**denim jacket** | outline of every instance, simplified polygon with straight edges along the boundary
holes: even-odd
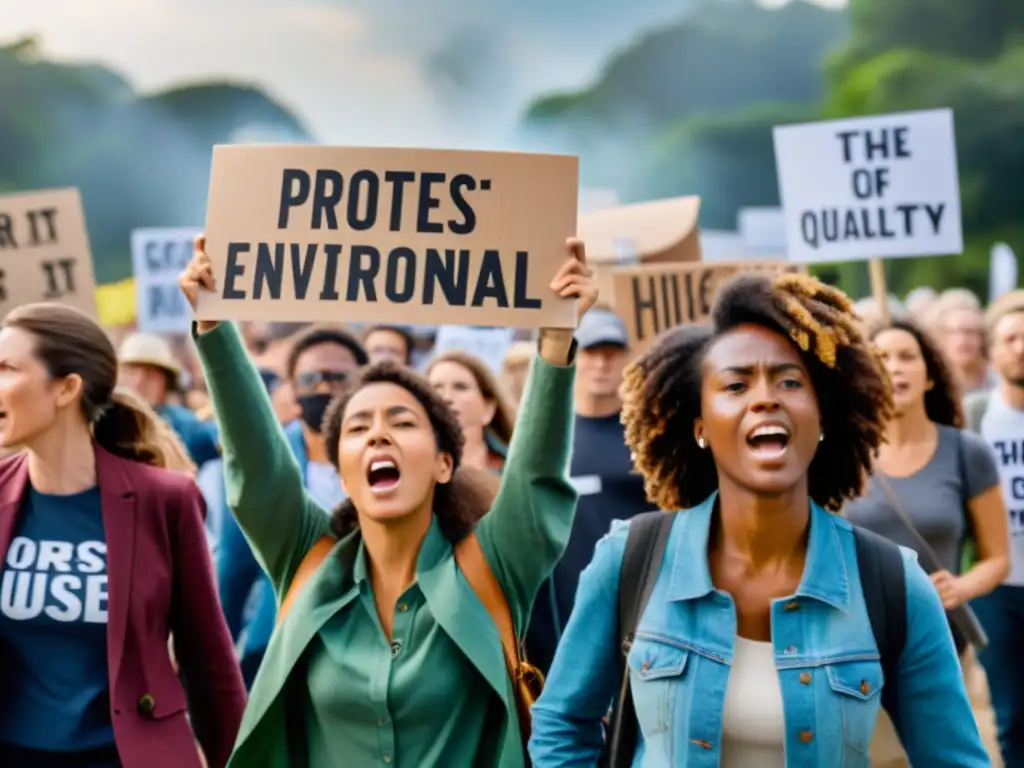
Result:
[[[809,542],[803,576],[796,594],[771,602],[772,640],[783,700],[786,729],[784,745],[787,768],[868,768],[869,747],[880,708],[882,670],[862,592],[851,525],[842,518],[812,504]],[[712,586],[706,554],[717,492],[700,505],[677,515],[653,592],[627,659],[640,729],[634,767],[719,767],[724,700],[737,628],[733,599]],[[543,693],[533,709],[533,733],[529,747],[535,768],[594,766],[604,742],[602,721],[620,684],[621,654],[617,635],[619,575],[629,522],[617,522],[597,546],[593,560],[582,575],[574,609],[558,649]],[[932,768],[973,768],[991,765],[972,714],[945,615],[936,592],[911,551],[903,550],[907,589],[907,643],[900,660],[900,712],[894,720],[912,764]]]

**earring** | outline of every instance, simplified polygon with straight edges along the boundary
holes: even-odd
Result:
[[[823,432],[822,431],[819,435],[819,443],[823,442],[825,438],[825,436]]]
[[[701,434],[697,439],[697,444],[700,449],[706,449],[707,445],[706,439]]]

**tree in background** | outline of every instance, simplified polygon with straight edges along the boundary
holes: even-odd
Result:
[[[698,5],[676,25],[647,34],[612,57],[596,84],[582,91],[539,98],[527,111],[523,128],[555,149],[579,152],[584,184],[618,189],[625,201],[695,193],[703,196],[702,227],[734,229],[740,207],[779,204],[771,131],[775,124],[949,106],[955,110],[965,241],[965,257],[892,260],[887,264],[891,288],[901,292],[922,283],[939,288],[964,284],[985,295],[989,247],[1001,239],[1024,256],[1024,78],[1024,3],[1019,0],[977,0],[968,4],[940,0],[852,0],[844,12],[829,11],[799,0],[772,12],[748,0]],[[820,270],[858,296],[868,291],[864,265],[826,265]]]
[[[243,85],[212,83],[185,86],[150,95],[138,95],[127,81],[103,66],[58,64],[42,59],[37,41],[30,38],[0,48],[0,100],[5,108],[0,114],[0,193],[56,187],[75,186],[81,188],[98,282],[111,282],[131,275],[129,240],[131,230],[142,226],[197,226],[204,222],[212,144],[229,142],[251,126],[299,141],[309,141],[308,131],[295,116],[257,89]]]
[[[948,3],[941,0],[857,0],[851,4],[852,30],[851,39],[834,52],[827,67],[829,91],[822,113],[827,118],[943,107],[954,108],[966,254],[961,258],[925,258],[888,261],[887,274],[890,284],[901,292],[920,284],[942,288],[964,284],[986,297],[990,246],[996,241],[1006,241],[1018,255],[1024,256],[1024,107],[1024,4],[1018,0],[975,0],[970,3]],[[840,271],[845,279],[863,285],[866,278],[857,268],[845,264]]]

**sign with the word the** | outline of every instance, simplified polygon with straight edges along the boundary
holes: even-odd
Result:
[[[137,325],[139,331],[148,333],[165,334],[188,333],[193,317],[192,311],[179,287],[178,278],[191,259],[194,237],[202,231],[198,228],[145,228],[132,231],[131,240]]]
[[[81,199],[77,189],[69,188],[0,196],[0,317],[19,305],[44,301],[52,301],[71,305],[96,318],[95,279]]]
[[[945,109],[796,125],[776,126],[774,136],[780,195],[786,219],[786,236],[789,259],[800,262],[853,261],[874,258],[961,254],[963,247],[959,190],[952,110]]]
[[[505,356],[514,339],[515,328],[497,327],[493,328],[468,326],[447,325],[439,328],[435,341],[434,349],[435,355],[451,351],[461,351],[474,355],[484,362],[494,373],[499,371]]]
[[[634,352],[643,351],[660,333],[677,326],[708,321],[718,289],[725,282],[739,274],[760,273],[774,274],[804,271],[797,265],[782,261],[725,263],[659,264],[622,268],[613,271],[615,309],[625,322],[630,336],[631,347]]]
[[[576,234],[578,159],[570,156],[488,152],[295,146],[215,146],[206,225],[206,247],[214,266],[216,292],[203,292],[197,315],[203,319],[294,321],[336,321],[572,328],[576,325],[575,301],[559,299],[548,286],[566,257],[565,239]]]

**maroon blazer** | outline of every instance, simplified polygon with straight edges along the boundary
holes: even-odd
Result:
[[[107,548],[108,598],[107,653],[112,719],[116,744],[124,768],[200,768],[196,739],[200,742],[211,768],[223,768],[233,748],[245,703],[245,690],[219,600],[203,522],[205,504],[197,486],[186,474],[157,468],[115,456],[96,445],[95,454]],[[0,563],[5,561],[28,478],[28,455],[21,453],[0,462]],[[173,667],[168,648],[168,633],[174,634],[176,653],[187,693]]]

